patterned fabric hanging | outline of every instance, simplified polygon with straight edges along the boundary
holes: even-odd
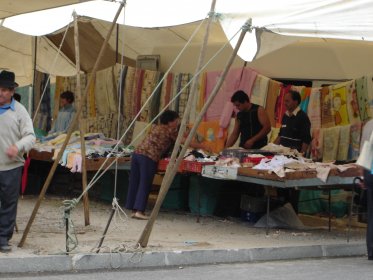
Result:
[[[357,97],[359,109],[360,117],[362,121],[365,121],[370,118],[370,110],[368,90],[368,85],[367,81],[368,77],[364,75],[364,77],[357,79],[356,80],[356,85]]]
[[[159,105],[159,94],[156,92],[154,92],[159,80],[160,73],[156,71],[145,70],[143,76],[142,82],[143,84],[141,88],[141,99],[140,103],[141,105],[142,111],[139,118],[139,121],[146,122],[150,122],[158,111]],[[154,91],[152,99],[148,101],[147,105],[144,107],[145,104]]]
[[[340,127],[340,131],[338,147],[337,160],[340,161],[347,161],[348,157],[349,146],[350,140],[350,125],[345,125],[347,126],[342,126]]]
[[[269,83],[270,79],[266,77],[259,74],[256,77],[251,93],[251,102],[258,105],[265,107],[266,106],[266,102],[268,90]]]
[[[353,160],[357,160],[358,157],[360,153],[360,143],[362,128],[362,124],[361,122],[357,122],[359,123],[352,124],[350,128],[350,141],[349,146],[348,159],[349,161]]]
[[[321,126],[322,128],[326,128],[331,127],[335,125],[334,117],[332,113],[332,95],[330,90],[328,86],[325,86],[321,88]]]
[[[266,104],[265,108],[269,117],[271,124],[272,128],[276,126],[275,114],[276,102],[281,90],[282,83],[278,82],[274,80],[270,80],[269,82],[268,89]]]
[[[277,98],[276,100],[275,113],[275,117],[276,127],[281,127],[282,118],[286,111],[286,108],[284,104],[284,97],[286,93],[290,90],[292,86],[290,85],[282,85],[281,88],[280,93]]]
[[[254,84],[255,80],[257,76],[257,72],[249,68],[246,67],[242,68],[231,69],[228,73],[219,91],[210,105],[206,113],[206,120],[219,120],[225,104],[226,104],[227,100],[229,102],[232,95],[238,90],[243,90],[250,97],[252,92],[252,88]],[[216,84],[219,80],[221,75],[221,71],[207,72],[206,83],[205,102],[212,92]]]
[[[310,120],[311,124],[311,128],[321,128],[321,102],[320,104],[321,98],[321,88],[312,88],[311,90],[308,108],[307,110],[307,114]]]
[[[313,128],[315,129],[311,129],[311,134],[312,138],[311,145],[311,156],[312,160],[317,161],[318,161],[322,160],[323,156],[323,133],[324,129],[318,128]]]
[[[323,129],[323,162],[332,162],[336,160],[337,159],[338,147],[340,131],[340,127],[338,126],[334,126],[336,127],[332,127]]]
[[[161,92],[160,101],[160,110],[164,109],[167,106],[171,99],[173,88],[173,84],[174,74],[172,73],[168,73],[167,77],[163,80]]]
[[[108,68],[103,70],[97,71],[96,75],[95,86],[95,96],[97,101],[96,106],[97,106],[98,114],[101,116],[107,115],[112,112],[118,112],[117,88],[117,74],[114,74],[114,72],[117,73],[118,71],[115,66]]]
[[[347,109],[347,93],[346,84],[342,83],[344,84],[339,84],[332,86],[331,85],[332,93],[332,114],[334,115],[335,125],[348,125],[349,121]]]
[[[350,124],[353,124],[361,121],[360,116],[359,107],[357,97],[357,92],[355,86],[355,80],[351,80],[351,81],[345,83],[347,92],[347,106],[348,116]]]

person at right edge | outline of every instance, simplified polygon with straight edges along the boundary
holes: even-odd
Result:
[[[311,127],[311,123],[306,113],[300,109],[301,97],[299,92],[290,90],[284,97],[284,103],[287,110],[283,116],[279,135],[273,143],[278,144],[297,150],[305,155],[311,142],[312,137],[310,131]],[[290,202],[296,213],[298,213],[298,209],[299,191],[292,188],[288,189],[277,189],[278,196],[283,197],[286,202]]]
[[[251,103],[249,97],[244,91],[240,90],[234,93],[231,98],[231,101],[234,105],[239,111],[237,114],[233,131],[229,137],[226,143],[225,147],[228,148],[234,145],[240,135],[239,146],[246,149],[259,149],[267,145],[267,135],[270,131],[271,127],[268,115],[264,108],[261,106]]]
[[[367,223],[366,242],[367,246],[368,260],[373,260],[373,173],[372,175],[373,168],[370,170],[364,168],[363,172],[364,180],[364,188],[366,189],[367,199]],[[361,149],[365,141],[369,141],[371,136],[373,132],[373,118],[364,124],[362,133],[360,149]]]

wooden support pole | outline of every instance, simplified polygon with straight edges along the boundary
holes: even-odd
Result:
[[[183,118],[181,125],[180,131],[177,139],[175,145],[171,158],[169,166],[172,166],[167,169],[164,180],[163,180],[159,195],[150,217],[138,241],[141,247],[146,247],[148,243],[151,232],[161,206],[167,193],[171,183],[177,171],[179,165],[188,147],[192,140],[201,121],[203,116],[212,102],[219,90],[234,60],[241,45],[247,30],[247,28],[243,28],[239,38],[236,46],[230,58],[227,63],[221,76],[219,80],[215,86],[212,92],[195,121],[192,129],[188,136],[180,153],[174,165],[175,160],[177,153],[178,145],[180,146],[181,141],[185,128],[185,121]],[[186,110],[190,108],[192,100],[192,96],[188,102]],[[184,115],[188,113],[187,110]]]
[[[81,151],[82,161],[82,189],[84,193],[83,200],[84,215],[85,225],[86,226],[90,225],[89,208],[89,202],[88,193],[84,191],[87,189],[87,181],[86,158],[86,150],[84,137],[85,133],[86,117],[86,113],[84,110],[82,113],[82,119],[79,126],[80,132]],[[79,97],[81,106],[83,108],[87,101],[86,95],[82,95],[81,91],[80,60],[79,38],[78,19],[76,12],[74,12],[74,39],[75,51],[77,79],[76,90],[76,95]]]
[[[22,247],[25,241],[34,219],[47,190],[52,179],[55,171],[65,149],[70,139],[72,133],[75,127],[80,120],[80,115],[82,111],[82,106],[80,106],[77,111],[68,129],[66,138],[55,160],[54,161],[50,171],[44,184],[34,208],[30,218],[25,229],[22,237],[17,247]],[[107,44],[117,20],[124,5],[122,1],[115,17],[107,35],[98,55],[97,59],[93,68],[91,77],[89,79],[85,91],[84,95],[86,96],[89,90],[90,85],[95,78],[97,70],[102,58],[107,45]]]

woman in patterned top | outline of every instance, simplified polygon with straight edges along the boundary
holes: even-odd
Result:
[[[157,164],[160,159],[176,140],[178,134],[179,116],[175,111],[167,110],[160,116],[160,124],[153,126],[150,132],[135,150],[131,158],[131,169],[129,181],[129,186],[125,208],[132,210],[132,218],[145,220],[149,218],[145,214],[145,210],[147,203],[149,194],[155,174],[157,170]]]

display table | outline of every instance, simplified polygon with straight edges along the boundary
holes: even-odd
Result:
[[[282,188],[307,189],[311,190],[314,189],[325,189],[329,191],[329,232],[331,227],[331,218],[330,211],[331,195],[330,191],[333,189],[345,189],[353,192],[356,184],[355,183],[356,178],[361,176],[362,172],[360,167],[356,166],[342,172],[337,169],[331,169],[326,182],[323,182],[321,179],[317,178],[317,173],[315,170],[299,171],[285,173],[285,177],[280,177],[274,173],[270,173],[266,170],[257,170],[250,168],[238,168],[236,181],[246,182],[261,185],[266,189],[267,199],[267,223],[266,232],[268,235],[268,223],[270,203],[269,187]],[[351,210],[353,203],[353,194],[351,197]],[[351,219],[352,209],[349,214],[349,222]],[[349,223],[349,229],[350,227],[350,222]]]
[[[247,182],[268,186],[283,188],[297,188],[320,187],[338,185],[344,186],[345,185],[352,185],[354,178],[363,175],[361,170],[357,165],[356,167],[348,169],[342,172],[337,169],[331,169],[326,182],[323,182],[321,179],[317,178],[317,173],[315,170],[299,171],[285,173],[285,177],[280,177],[274,173],[270,173],[265,170],[258,170],[250,168],[239,168],[238,173],[237,180]]]
[[[93,159],[86,158],[86,170],[89,171],[96,171],[100,169],[102,170],[108,167],[116,158],[115,157],[107,158],[109,159],[105,158],[101,157],[103,158],[91,158]],[[39,151],[32,149],[29,153],[29,157],[34,160],[47,161],[53,162],[52,161],[53,156],[54,152]],[[123,167],[120,169],[128,169],[130,164],[130,157],[119,157],[117,161],[119,165]],[[115,168],[115,165],[113,164],[110,169]],[[104,166],[102,166],[106,159],[107,160]]]

